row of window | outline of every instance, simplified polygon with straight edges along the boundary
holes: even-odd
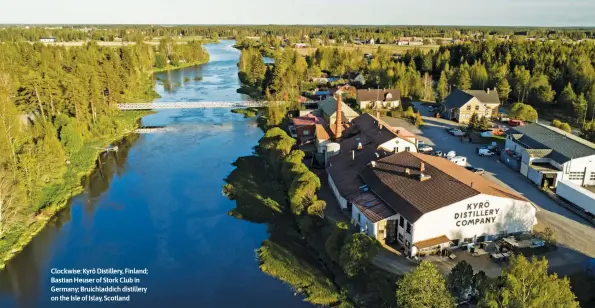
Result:
[[[475,111],[479,111],[480,110],[480,106],[478,105],[475,106]],[[467,111],[470,111],[472,107],[470,106],[472,105],[468,105],[466,108]],[[490,114],[491,113],[491,109],[489,108],[487,108],[486,111],[486,113]]]
[[[571,180],[582,180],[584,177],[585,173],[583,172],[569,172],[568,175],[568,179]]]
[[[583,180],[583,179],[585,176],[585,172],[569,172],[568,175],[568,179],[571,180]],[[595,181],[595,172],[591,172],[589,176],[589,180],[591,181]]]

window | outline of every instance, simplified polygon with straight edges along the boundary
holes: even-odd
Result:
[[[478,105],[476,105],[475,108],[476,111],[479,111],[480,110],[480,106]]]
[[[400,218],[399,223],[400,227],[404,227],[404,219],[401,215]]]
[[[466,108],[466,110],[470,111],[471,110],[471,106],[469,104]]]
[[[452,240],[452,246],[457,247],[455,246],[459,246],[460,239],[454,239],[456,240]]]
[[[406,232],[410,234],[411,234],[411,225],[408,221],[407,224]]]
[[[400,232],[398,235],[398,240],[401,242],[403,242],[404,238],[402,234]]]
[[[584,177],[585,173],[583,172],[569,172],[568,175],[568,179],[571,180],[582,180]]]
[[[405,246],[408,248],[410,248],[410,242],[407,240],[405,240]]]
[[[405,147],[405,151],[408,152],[410,152],[410,147]],[[595,174],[595,173],[594,172],[594,174]],[[593,177],[593,176],[592,175],[592,177]]]
[[[591,172],[590,176],[590,180],[592,181],[595,180],[595,172]]]
[[[492,112],[490,108],[487,108],[486,110],[486,114],[491,114],[491,112]]]
[[[358,213],[358,217],[357,224],[360,224],[361,218],[361,213]]]
[[[473,242],[473,238],[464,238],[463,241],[465,243],[471,243]]]
[[[306,136],[310,135],[310,131],[308,130],[303,130],[302,132],[304,136]]]

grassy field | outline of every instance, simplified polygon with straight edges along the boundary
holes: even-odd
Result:
[[[338,48],[350,51],[355,50],[360,50],[364,53],[368,53],[373,54],[377,52],[379,47],[382,47],[383,49],[387,49],[393,53],[401,54],[405,54],[409,50],[418,49],[425,53],[429,52],[431,50],[438,50],[439,45],[433,45],[411,46],[399,46],[391,44],[389,45],[382,44],[382,45],[351,45],[339,46],[335,46]],[[299,48],[296,49],[299,54],[304,56],[313,54],[317,48]]]

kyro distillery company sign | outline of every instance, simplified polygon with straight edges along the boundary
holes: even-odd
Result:
[[[495,208],[490,208],[490,202],[488,201],[483,202],[471,203],[467,204],[466,211],[460,212],[455,213],[454,218],[456,221],[456,226],[459,227],[461,226],[478,225],[494,223],[498,214],[501,209]]]

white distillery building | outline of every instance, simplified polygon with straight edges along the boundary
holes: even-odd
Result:
[[[595,186],[595,144],[556,128],[536,123],[532,123],[527,125],[513,128],[508,132],[505,147],[515,152],[521,158],[520,167],[520,173],[528,178],[537,185],[541,187],[545,185],[555,188],[560,180],[566,180],[580,186]]]
[[[530,232],[537,222],[535,217],[536,207],[527,199],[443,158],[418,153],[402,152],[373,160],[358,172],[357,176],[361,182],[358,192],[352,192],[347,198],[351,204],[353,222],[360,226],[361,231],[387,244],[404,248],[406,254],[411,256],[473,243],[496,239],[507,235]],[[330,172],[330,181],[336,180]]]

